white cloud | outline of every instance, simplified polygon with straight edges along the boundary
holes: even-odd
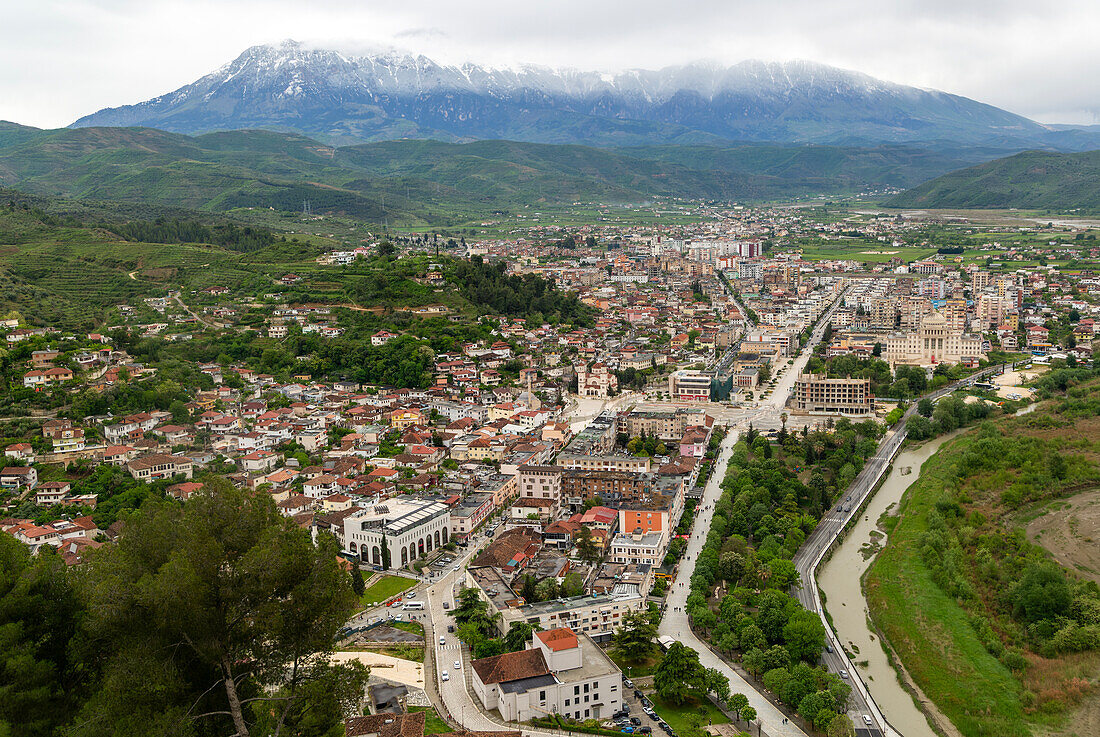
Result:
[[[349,49],[395,45],[446,62],[472,60],[495,64],[532,63],[603,69],[662,66],[706,58],[732,63],[747,58],[813,60],[862,71],[884,79],[958,93],[1049,122],[1093,122],[1100,105],[1100,48],[1093,42],[1100,31],[1100,6],[1090,0],[1061,0],[1057,4],[1017,0],[833,0],[630,0],[559,0],[553,4],[497,0],[372,2],[339,0],[0,0],[0,118],[41,126],[60,126],[99,108],[141,101],[184,85],[235,57],[247,46],[290,38]]]

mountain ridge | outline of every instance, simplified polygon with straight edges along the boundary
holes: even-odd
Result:
[[[443,65],[425,56],[393,51],[358,56],[288,41],[248,48],[235,59],[190,84],[138,104],[104,109],[75,121],[71,126],[147,126],[187,134],[257,127],[301,132],[335,144],[415,137],[454,141],[491,139],[612,146],[746,141],[846,145],[934,142],[1014,148],[1100,145],[1100,133],[1055,131],[1019,115],[957,95],[896,84],[856,72],[807,61],[775,62],[748,60],[729,66],[700,62],[654,70],[635,69],[612,73],[522,65],[506,69],[474,64]]]
[[[191,136],[148,128],[93,128],[42,130],[0,123],[0,184],[36,193],[88,200],[112,200],[213,212],[242,207],[266,207],[294,211],[308,199],[316,212],[342,212],[374,221],[401,211],[415,223],[535,204],[567,204],[577,201],[635,205],[659,197],[754,201],[910,187],[931,177],[1004,153],[969,149],[946,153],[905,146],[862,148],[752,144],[725,147],[673,145],[616,149],[493,140],[458,143],[430,140],[403,140],[334,147],[299,134],[264,130],[217,132]]]

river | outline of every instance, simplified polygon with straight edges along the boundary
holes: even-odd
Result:
[[[920,466],[945,442],[954,437],[953,433],[898,454],[890,474],[866,507],[863,515],[818,574],[818,583],[826,598],[826,604],[839,638],[852,655],[853,663],[867,662],[867,667],[859,667],[873,697],[888,721],[907,737],[937,737],[924,715],[901,685],[876,636],[870,631],[867,621],[867,608],[860,581],[872,559],[861,552],[864,546],[876,545],[876,551],[885,541],[885,536],[875,523],[888,508],[895,510],[905,490],[918,478]]]

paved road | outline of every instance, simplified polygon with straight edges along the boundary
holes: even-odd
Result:
[[[794,559],[802,584],[794,593],[805,608],[818,613],[826,627],[828,642],[833,651],[824,653],[822,659],[830,671],[837,673],[847,671],[853,688],[849,713],[857,727],[864,724],[863,715],[872,718],[872,728],[863,730],[866,735],[900,735],[899,731],[887,723],[856,668],[852,665],[824,616],[816,581],[816,572],[824,556],[883,476],[906,437],[906,422],[918,408],[915,401],[907,410],[902,420],[883,437],[874,456],[868,459],[863,468],[844,495],[825,515],[797,553]],[[983,370],[961,381],[925,395],[934,400],[1001,370],[1000,365]]]
[[[706,643],[698,639],[691,629],[684,609],[690,589],[690,576],[708,535],[715,504],[721,496],[720,483],[724,476],[733,447],[739,436],[739,431],[731,430],[723,442],[714,471],[699,504],[686,550],[666,599],[666,610],[659,625],[659,634],[670,636],[697,651],[704,666],[717,669],[729,678],[731,693],[743,693],[757,712],[759,721],[767,733],[776,737],[806,737],[806,733],[793,723],[784,723],[785,715],[712,651]]]
[[[427,617],[420,619],[425,628],[426,647],[425,682],[430,681],[429,694],[438,694],[451,718],[467,731],[481,731],[516,730],[518,725],[496,721],[481,710],[471,689],[469,659],[455,633],[449,633],[446,628],[454,623],[449,613],[455,607],[455,596],[465,583],[465,566],[487,539],[480,536],[471,541],[470,547],[441,578],[426,588]],[[524,737],[561,737],[554,733],[524,727],[519,729]],[[442,673],[447,672],[448,679],[444,682]],[[460,668],[454,667],[458,661]]]
[[[809,339],[792,365],[785,367],[770,395],[760,403],[778,412],[782,411],[793,389],[796,379],[803,371],[815,347],[821,340],[832,316],[842,303],[844,294],[848,291],[846,288],[841,290],[831,305],[818,320],[815,328]]]

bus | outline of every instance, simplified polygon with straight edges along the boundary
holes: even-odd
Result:
[[[423,601],[408,601],[403,605],[403,609],[410,610],[423,610],[425,606]]]

